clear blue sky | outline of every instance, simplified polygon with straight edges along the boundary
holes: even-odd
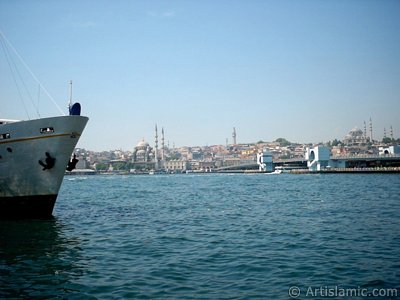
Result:
[[[93,150],[131,149],[143,138],[153,145],[155,124],[165,128],[166,138],[172,146],[225,144],[226,138],[232,143],[232,128],[236,127],[238,142],[272,141],[279,137],[298,142],[316,142],[340,139],[353,127],[363,128],[363,122],[372,117],[375,137],[382,138],[383,128],[393,126],[395,137],[400,137],[400,1],[316,1],[271,1],[263,0],[191,1],[104,1],[0,0],[0,28],[60,106],[65,110],[69,94],[68,80],[73,80],[74,99],[81,101],[83,113],[91,118],[78,146]],[[0,116],[4,118],[28,118],[12,78],[2,49],[0,49]],[[36,117],[36,110],[31,103],[38,103],[41,116],[60,114],[53,104],[37,86],[26,78],[28,88],[32,89],[32,100],[24,99],[30,118]]]

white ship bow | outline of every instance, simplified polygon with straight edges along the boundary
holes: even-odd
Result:
[[[5,217],[42,217],[51,216],[56,199],[71,155],[88,121],[87,117],[76,115],[71,115],[24,121],[0,121],[0,216]]]

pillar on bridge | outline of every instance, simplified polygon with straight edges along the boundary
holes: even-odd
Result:
[[[307,161],[307,165],[310,171],[319,171],[324,169],[329,165],[330,155],[330,149],[324,146],[316,146],[312,148],[307,147],[305,155],[305,157]]]
[[[272,154],[267,150],[265,148],[263,151],[258,153],[257,156],[257,162],[259,166],[259,171],[264,172],[272,172],[273,170]]]
[[[391,146],[383,147],[379,147],[379,155],[381,156],[392,155],[396,155],[400,154],[400,146],[398,145],[393,146],[393,145]]]

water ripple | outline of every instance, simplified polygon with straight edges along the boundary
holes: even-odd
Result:
[[[300,175],[296,176],[228,175],[213,175],[151,176],[97,176],[65,179],[55,210],[55,219],[48,221],[1,221],[0,278],[0,297],[29,298],[78,298],[121,299],[125,298],[164,299],[288,299],[288,287],[295,285],[304,290],[308,287],[328,286],[382,288],[398,288],[400,284],[400,233],[399,175]]]

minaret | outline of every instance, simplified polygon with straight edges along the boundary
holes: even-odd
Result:
[[[373,141],[373,137],[372,124],[372,120],[370,116],[369,128],[370,132],[370,138],[371,144]]]
[[[366,123],[364,120],[364,137],[366,141],[367,139],[367,130]]]
[[[233,127],[233,131],[232,135],[233,139],[233,144],[236,145],[236,131],[235,127]]]
[[[161,145],[162,149],[160,150],[162,150],[161,155],[161,160],[164,161],[165,155],[164,157],[165,153],[164,152],[165,146],[164,141],[165,143],[164,134],[164,129],[162,126],[162,132]]]
[[[158,136],[157,123],[155,126],[155,158],[154,156],[155,162],[155,168],[157,171],[158,167]]]
[[[390,126],[390,136],[392,140],[394,139],[393,130],[392,126]]]
[[[384,126],[384,138],[386,138],[387,137],[386,132],[386,128]]]

